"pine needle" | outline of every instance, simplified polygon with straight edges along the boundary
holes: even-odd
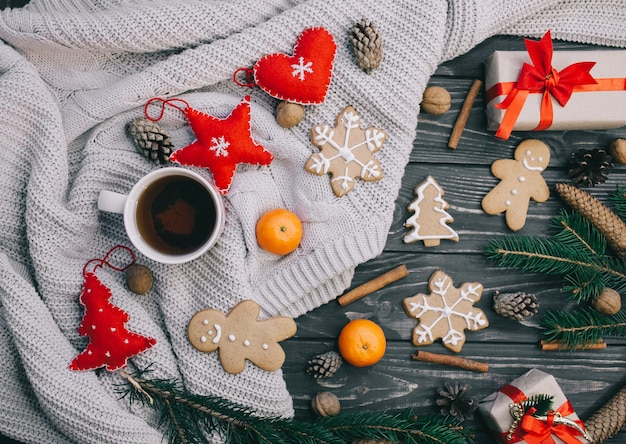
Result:
[[[622,311],[612,316],[602,314],[590,308],[585,308],[571,312],[565,312],[559,311],[547,313],[542,321],[542,325],[546,329],[545,334],[546,339],[550,341],[559,341],[564,348],[574,349],[581,346],[583,347],[600,341],[605,336],[626,336],[626,312]]]
[[[499,267],[517,268],[527,272],[533,272],[561,276],[567,284],[562,287],[576,302],[588,301],[599,294],[604,288],[609,286],[619,292],[626,289],[626,266],[623,261],[611,257],[606,254],[607,246],[606,240],[596,228],[586,219],[576,213],[570,214],[563,211],[551,221],[556,231],[552,239],[521,235],[504,236],[489,242],[485,253],[488,258],[496,261]]]
[[[206,435],[216,434],[234,443],[267,444],[281,443],[300,444],[344,444],[346,440],[366,438],[385,439],[396,442],[428,444],[473,444],[471,430],[464,427],[454,418],[433,417],[417,418],[409,408],[396,413],[369,412],[353,414],[343,413],[331,418],[321,418],[311,422],[280,418],[263,418],[250,409],[216,396],[205,396],[189,393],[177,380],[151,379],[145,378],[150,369],[131,375],[122,370],[117,372],[129,383],[123,386],[122,397],[128,396],[131,402],[139,402],[150,406],[160,413],[159,427],[164,428],[170,444],[206,443]]]

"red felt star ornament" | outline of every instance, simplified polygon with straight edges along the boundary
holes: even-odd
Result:
[[[146,350],[156,344],[156,340],[130,331],[125,326],[129,319],[129,315],[124,311],[110,302],[111,292],[99,279],[93,272],[87,272],[83,269],[84,282],[80,297],[80,302],[85,308],[84,316],[78,328],[78,332],[83,336],[89,337],[90,341],[82,353],[76,356],[68,367],[72,370],[79,371],[91,370],[105,366],[107,371],[113,371],[125,367],[128,359]],[[103,260],[94,260],[102,263],[98,266],[106,264],[117,270],[123,270],[109,264],[106,259],[115,248],[107,254]]]
[[[174,152],[170,157],[170,161],[184,165],[201,167],[209,169],[212,174],[215,184],[221,194],[226,194],[232,182],[238,164],[244,163],[259,165],[269,165],[273,159],[273,155],[262,146],[252,139],[250,121],[250,96],[246,96],[233,110],[229,116],[223,119],[212,116],[197,110],[189,106],[181,109],[184,113],[196,138],[194,142]]]

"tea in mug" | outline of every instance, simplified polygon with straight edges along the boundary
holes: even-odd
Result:
[[[173,175],[163,177],[150,184],[142,194],[137,204],[136,215],[137,226],[140,234],[149,245],[160,253],[173,255],[190,253],[199,248],[207,241],[216,228],[216,207],[211,195],[203,185],[192,178],[184,176]]]

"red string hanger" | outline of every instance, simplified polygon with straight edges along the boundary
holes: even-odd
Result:
[[[269,165],[273,159],[273,155],[262,146],[252,139],[250,119],[251,115],[250,104],[250,96],[245,96],[226,118],[222,119],[212,116],[191,107],[186,101],[176,98],[171,99],[153,98],[146,103],[144,110],[146,117],[153,121],[157,121],[163,117],[166,104],[183,112],[196,138],[192,143],[176,151],[170,156],[169,160],[184,165],[201,167],[209,169],[213,177],[214,182],[221,194],[226,194],[232,182],[238,164],[244,163],[258,165]],[[149,116],[148,107],[155,102],[161,102],[160,112],[157,117]]]
[[[234,72],[234,82],[241,86],[251,87],[255,84],[272,97],[282,100],[303,105],[317,105],[323,103],[331,81],[333,65],[337,47],[334,39],[329,31],[321,27],[312,27],[304,30],[298,37],[293,50],[293,55],[278,53],[266,55],[256,62],[253,68],[240,68]],[[243,71],[245,78],[245,82],[239,81],[238,77]]]
[[[85,308],[84,316],[78,328],[78,332],[83,336],[91,338],[84,351],[74,358],[69,365],[70,370],[81,371],[90,370],[106,366],[106,370],[113,371],[125,367],[129,358],[142,352],[156,344],[156,340],[127,330],[125,325],[129,320],[129,315],[118,307],[112,304],[109,300],[112,295],[110,289],[102,283],[95,274],[96,270],[105,265],[116,271],[123,271],[135,263],[135,253],[129,248],[122,245],[117,245],[107,252],[103,259],[90,259],[83,268],[84,283],[79,298],[80,302]],[[118,267],[110,262],[111,255],[119,250],[123,250],[131,255],[130,263],[122,267]],[[96,264],[90,272],[89,269],[92,264]]]

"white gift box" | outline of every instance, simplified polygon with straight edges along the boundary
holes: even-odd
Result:
[[[626,125],[626,50],[594,50],[592,51],[555,51],[552,55],[552,67],[559,71],[575,63],[584,62],[596,62],[589,72],[599,84],[594,88],[604,88],[609,79],[615,79],[606,88],[611,90],[595,91],[574,91],[565,106],[561,106],[554,97],[550,97],[553,111],[552,122],[548,130],[591,130],[616,128]],[[527,51],[495,51],[485,62],[485,88],[487,92],[486,109],[488,130],[496,130],[500,125],[507,109],[496,109],[495,105],[503,101],[507,95],[498,90],[507,83],[516,82],[524,63],[533,64]],[[512,130],[521,131],[535,130],[540,121],[541,102],[543,94],[531,92],[526,99]]]
[[[512,444],[514,443],[521,444],[528,443],[522,437],[524,432],[519,430],[510,440],[507,436],[515,419],[511,412],[512,404],[520,402],[533,396],[544,394],[553,396],[552,404],[555,411],[564,413],[563,418],[573,421],[579,421],[579,418],[575,412],[553,376],[537,369],[532,369],[507,385],[478,402],[478,411],[495,437],[501,442]],[[558,426],[572,434],[580,443],[589,443],[574,427],[563,424]],[[561,444],[565,442],[554,435],[550,435],[556,443]]]

